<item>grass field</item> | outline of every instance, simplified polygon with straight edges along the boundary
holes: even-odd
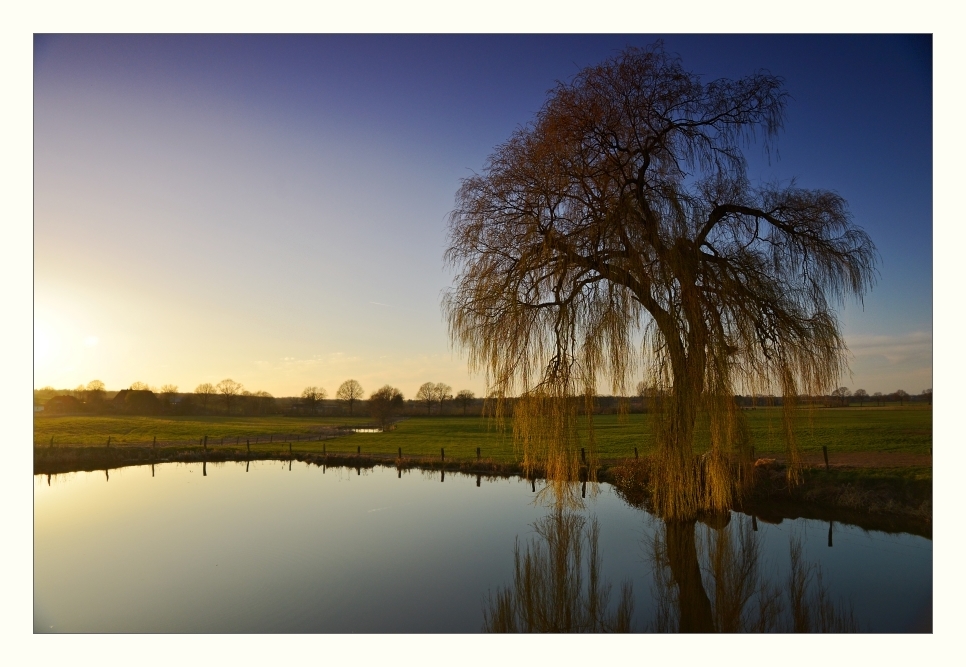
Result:
[[[55,446],[104,446],[109,435],[115,445],[136,444],[149,445],[155,436],[159,443],[195,441],[209,435],[209,446],[219,446],[223,437],[226,446],[239,439],[241,444],[258,437],[260,450],[270,435],[276,444],[300,438],[293,446],[303,452],[321,451],[323,443],[312,440],[326,429],[342,425],[362,425],[370,421],[368,417],[297,418],[285,417],[165,417],[43,416],[34,420],[34,446],[47,446],[53,436]],[[799,446],[804,453],[819,452],[824,444],[831,455],[837,452],[885,452],[928,454],[932,446],[932,409],[926,406],[821,409],[801,410],[798,427]],[[358,433],[324,442],[328,452],[355,452],[358,446],[365,454],[396,454],[401,447],[404,456],[438,456],[444,447],[447,459],[475,458],[479,446],[483,457],[503,463],[516,460],[509,432],[501,433],[490,421],[477,417],[412,417],[398,423],[396,430],[384,433]],[[647,415],[634,414],[622,420],[613,415],[594,417],[594,433],[601,459],[632,457],[636,446],[643,457],[654,448]],[[780,408],[762,408],[745,411],[758,455],[779,454],[783,451],[781,415]],[[696,447],[700,452],[708,442],[699,440]],[[586,428],[581,435],[586,442]]]

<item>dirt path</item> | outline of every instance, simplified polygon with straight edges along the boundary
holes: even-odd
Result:
[[[888,468],[911,467],[932,467],[932,454],[893,453],[889,452],[850,452],[829,454],[829,466],[843,468]],[[805,467],[825,467],[825,462],[822,453],[809,453],[802,456]],[[774,457],[779,462],[784,462],[784,457],[779,455]]]

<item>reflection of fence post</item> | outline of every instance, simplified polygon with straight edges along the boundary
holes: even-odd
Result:
[[[476,480],[476,486],[479,487],[480,487],[481,480],[481,476],[478,472]]]
[[[828,547],[833,547],[833,522],[831,521],[829,522],[828,543]]]
[[[827,446],[823,445],[822,448],[825,465],[827,472],[829,469],[829,462],[827,450]]]
[[[758,527],[757,520],[755,515],[752,515],[752,527],[753,531],[757,532],[758,531]]]

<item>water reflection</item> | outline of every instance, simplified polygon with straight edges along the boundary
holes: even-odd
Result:
[[[736,514],[732,526],[713,524],[700,529],[696,522],[665,522],[652,538],[651,551],[655,584],[656,612],[652,630],[664,632],[857,632],[858,626],[851,607],[833,601],[823,580],[821,567],[805,561],[801,537],[793,534],[789,543],[790,572],[784,582],[767,577],[762,568],[761,539],[755,520]]]
[[[514,550],[514,566],[513,583],[490,598],[484,606],[484,632],[629,632],[633,607],[633,596],[631,583],[622,583],[620,597],[615,610],[609,610],[610,584],[601,581],[601,563],[598,548],[599,528],[595,517],[588,522],[580,515],[559,509],[532,524],[539,538],[530,541],[522,555],[518,542]]]

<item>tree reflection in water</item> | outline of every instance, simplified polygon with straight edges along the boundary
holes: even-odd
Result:
[[[652,554],[657,607],[652,630],[666,632],[854,632],[859,630],[851,608],[833,602],[823,581],[821,567],[804,560],[801,538],[793,536],[790,542],[790,572],[783,586],[768,580],[762,571],[760,539],[747,518],[736,514],[735,524],[729,528],[726,519],[715,527],[706,527],[700,546],[696,534],[697,522],[665,522],[655,534],[652,545]]]
[[[751,516],[725,513],[704,518],[702,526],[696,521],[661,521],[649,542],[656,607],[648,630],[660,632],[855,632],[859,630],[851,606],[834,603],[817,564],[806,562],[801,536],[792,535],[789,544],[789,573],[783,580],[762,566],[762,539]],[[488,597],[484,605],[484,631],[493,632],[630,632],[634,590],[630,582],[622,583],[616,608],[610,609],[611,584],[601,580],[601,558],[598,548],[599,528],[596,518],[588,520],[565,506],[570,503],[554,502],[552,512],[533,524],[536,534],[522,551],[518,540],[514,550],[513,584]]]
[[[512,584],[489,598],[484,606],[484,632],[629,632],[633,607],[632,587],[630,583],[622,583],[619,602],[614,610],[609,609],[611,585],[600,580],[599,528],[595,518],[588,523],[583,517],[558,507],[554,512],[533,524],[538,537],[530,541],[522,554],[518,542],[514,550],[514,575]]]

